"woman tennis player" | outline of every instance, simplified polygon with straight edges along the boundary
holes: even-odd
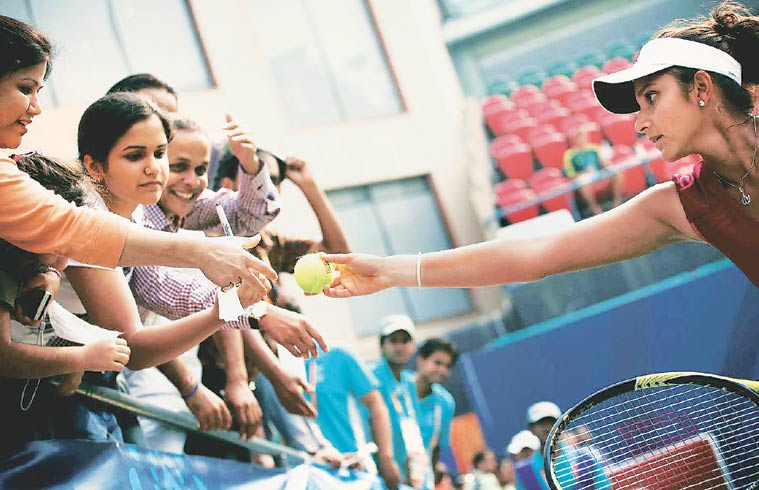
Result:
[[[755,58],[759,50],[759,18],[735,2],[721,2],[707,18],[673,24],[660,31],[642,49],[636,62],[628,69],[594,80],[593,86],[597,99],[608,111],[616,113],[638,113],[634,128],[652,141],[669,162],[695,153],[703,156],[690,175],[676,175],[671,182],[655,185],[621,206],[544,237],[527,239],[499,239],[439,252],[382,257],[360,254],[324,255],[325,260],[336,264],[341,273],[323,293],[338,298],[370,294],[389,287],[475,287],[537,280],[553,274],[583,269],[639,256],[676,242],[692,241],[709,243],[730,258],[755,285],[759,285],[759,261],[755,257],[759,234],[759,174],[756,168],[758,138],[752,90],[759,81],[759,65]]]

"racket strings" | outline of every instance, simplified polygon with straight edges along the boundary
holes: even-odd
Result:
[[[653,388],[619,395],[590,408],[570,423],[564,430],[564,434],[580,429],[589,433],[592,442],[583,449],[576,449],[570,436],[552,456],[554,474],[559,482],[570,481],[577,483],[579,488],[677,489],[686,488],[728,488],[726,481],[731,481],[733,488],[745,488],[759,477],[759,409],[749,400],[729,391],[697,385],[676,385],[668,387]],[[614,482],[605,485],[593,485],[600,473]],[[560,464],[562,459],[572,459],[563,453],[573,451],[574,462]],[[626,474],[625,468],[635,468]]]

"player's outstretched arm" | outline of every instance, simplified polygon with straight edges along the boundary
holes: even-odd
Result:
[[[538,280],[553,274],[589,268],[638,256],[679,241],[699,240],[690,226],[680,203],[674,184],[666,183],[655,186],[624,204],[598,216],[584,220],[565,229],[537,238],[510,238],[493,240],[449,250],[424,254],[421,259],[420,279],[423,287],[450,287],[469,288]],[[324,258],[335,265],[340,274],[331,285],[324,288],[324,294],[333,297],[349,297],[369,294],[394,286],[417,287],[417,255],[401,255],[382,257],[360,254],[326,254]]]

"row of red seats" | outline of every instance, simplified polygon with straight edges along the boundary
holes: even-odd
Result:
[[[540,123],[546,122],[559,126],[571,114],[585,114],[599,123],[609,114],[597,102],[590,87],[592,80],[604,74],[594,66],[580,68],[574,75],[572,80],[565,76],[560,75],[548,78],[542,85],[542,90],[533,85],[523,85],[512,92],[509,99],[502,95],[493,95],[483,100],[482,109],[486,123],[495,135],[507,134],[514,130],[510,126],[514,121],[531,117]],[[608,72],[612,72],[630,65],[628,61],[620,58],[609,63]]]
[[[537,217],[541,206],[547,213],[567,208],[571,213],[575,209],[574,192],[570,190],[537,203],[539,195],[555,192],[559,188],[568,186],[571,180],[565,177],[559,169],[550,167],[533,172],[527,179],[512,178],[496,183],[494,190],[496,203],[503,211],[523,203],[531,202],[531,204],[505,215],[511,224]],[[623,171],[622,193],[627,198],[644,190],[648,186],[646,166],[657,182],[669,181],[674,174],[685,174],[690,173],[694,164],[700,160],[699,155],[692,155],[673,162],[666,162],[661,157],[652,159],[645,165],[636,165]],[[612,148],[612,154],[608,163],[611,168],[641,159],[636,152],[630,147],[618,146]],[[593,186],[595,194],[606,194],[610,192],[611,177],[594,182]],[[652,151],[651,146],[647,144],[639,150],[648,152]]]
[[[564,154],[574,143],[574,136],[578,130],[583,129],[592,143],[600,145],[604,137],[614,145],[632,146],[639,140],[632,126],[633,120],[632,116],[609,114],[600,125],[584,114],[575,114],[560,122],[558,126],[549,122],[539,124],[529,120],[516,120],[510,127],[510,133],[502,135],[492,141],[490,151],[502,173],[508,177],[525,178],[532,173],[535,159],[543,167],[563,168]]]
[[[503,209],[507,209],[521,203],[536,200],[539,194],[554,192],[558,188],[569,185],[570,180],[563,176],[562,172],[556,168],[545,168],[532,174],[528,180],[516,178],[510,179],[497,183],[494,190],[497,205]],[[575,207],[573,191],[568,191],[557,196],[544,200],[540,204],[547,212],[551,212],[566,209],[573,213]],[[533,204],[505,215],[511,224],[527,220],[537,216],[539,212],[539,205]]]
[[[513,102],[509,101],[504,103],[497,112],[492,112],[488,123],[496,136],[516,134],[527,141],[533,128],[548,124],[553,126],[557,130],[570,136],[581,122],[594,121],[603,129],[609,139],[614,140],[612,144],[633,144],[638,136],[634,127],[635,116],[627,115],[611,114],[598,104],[591,91],[579,91],[572,94],[572,98],[568,100],[566,106],[554,99],[543,99],[535,101],[525,108],[509,107]]]

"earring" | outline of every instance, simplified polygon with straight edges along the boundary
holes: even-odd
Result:
[[[699,100],[698,103],[700,107],[704,107],[705,105],[705,101],[703,100]]]

